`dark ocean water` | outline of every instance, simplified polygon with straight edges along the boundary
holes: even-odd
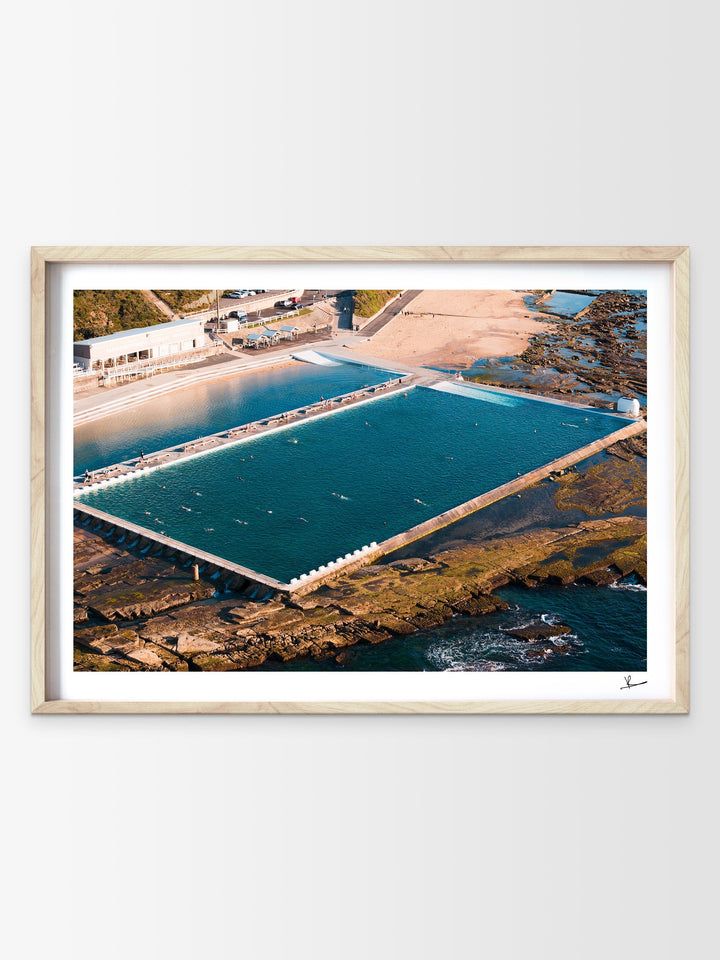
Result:
[[[510,604],[509,610],[478,617],[456,617],[435,628],[388,640],[376,645],[360,644],[344,650],[341,664],[331,659],[320,661],[304,660],[289,664],[268,664],[262,669],[312,671],[528,671],[646,671],[646,589],[632,582],[625,582],[610,588],[577,584],[567,587],[544,586],[534,589],[510,586],[497,591],[497,595]],[[541,642],[528,642],[506,634],[505,629],[527,625],[539,621],[571,627],[571,633]]]

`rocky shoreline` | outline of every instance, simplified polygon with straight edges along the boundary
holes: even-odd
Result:
[[[213,583],[192,580],[168,560],[138,558],[82,528],[76,528],[75,669],[84,670],[224,671],[257,668],[269,661],[288,663],[306,657],[342,661],[344,649],[359,643],[374,643],[441,624],[450,617],[490,613],[506,606],[493,592],[510,582],[531,588],[543,583],[567,585],[576,582],[604,585],[633,574],[643,584],[646,577],[646,521],[628,510],[641,510],[645,502],[644,460],[623,443],[616,452],[537,485],[547,501],[549,487],[555,516],[540,526],[536,521],[525,529],[424,551],[422,541],[413,547],[419,554],[369,566],[339,578],[304,597],[280,597],[261,604],[232,593],[216,597]],[[569,524],[557,521],[568,511],[586,518]],[[517,636],[517,643],[546,640],[541,629],[534,638]],[[553,627],[553,635],[567,632]]]
[[[559,397],[591,395],[595,407],[612,409],[612,398],[618,395],[637,397],[645,408],[647,388],[646,330],[638,327],[638,321],[646,318],[646,299],[644,295],[623,291],[610,291],[601,294],[588,306],[572,318],[563,318],[546,311],[546,319],[553,324],[549,332],[536,335],[518,358],[505,362],[489,362],[480,369],[464,374],[469,378],[496,385]],[[534,297],[534,305],[541,308],[549,294]]]

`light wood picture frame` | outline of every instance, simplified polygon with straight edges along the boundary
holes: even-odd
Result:
[[[31,651],[31,710],[37,714],[467,714],[639,713],[682,714],[689,712],[689,249],[683,246],[515,247],[436,247],[430,246],[320,247],[62,247],[41,246],[32,248],[31,315]],[[172,265],[261,264],[396,264],[401,265],[604,264],[662,265],[667,269],[670,288],[669,335],[672,368],[668,371],[671,416],[662,428],[670,434],[674,463],[663,464],[674,480],[671,555],[674,623],[669,626],[673,677],[669,695],[656,698],[613,696],[595,698],[563,699],[526,697],[397,699],[340,697],[328,699],[195,699],[181,696],[167,699],[65,698],[52,689],[48,656],[57,647],[59,626],[52,613],[52,571],[58,563],[50,501],[50,476],[48,412],[57,402],[52,370],[58,359],[50,347],[52,325],[57,322],[51,282],[53,271],[69,265]]]

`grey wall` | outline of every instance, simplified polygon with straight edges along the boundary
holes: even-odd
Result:
[[[705,873],[717,858],[717,609],[713,547],[718,522],[709,502],[714,489],[710,390],[717,347],[716,38],[701,3],[507,0],[497,4],[371,0],[361,6],[328,2],[244,4],[128,0],[120,5],[41,2],[16,6],[0,66],[6,97],[2,227],[3,307],[21,350],[7,359],[2,382],[8,547],[2,554],[5,607],[0,678],[3,733],[3,940],[14,958],[93,960],[224,958],[342,960],[418,957],[566,958],[705,957],[715,941],[713,887]],[[693,704],[689,718],[116,718],[30,717],[28,689],[29,346],[28,309],[30,244],[198,244],[691,244],[693,279]]]

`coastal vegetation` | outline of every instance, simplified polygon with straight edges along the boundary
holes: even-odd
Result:
[[[354,315],[361,318],[370,318],[385,306],[390,300],[401,292],[400,290],[356,290],[354,293]]]
[[[170,307],[176,313],[180,313],[194,308],[201,309],[204,305],[208,305],[214,301],[215,291],[209,290],[154,290],[153,292]]]
[[[166,322],[168,318],[138,290],[75,290],[73,310],[74,320],[74,340],[78,341],[109,334],[122,330],[151,325]]]

